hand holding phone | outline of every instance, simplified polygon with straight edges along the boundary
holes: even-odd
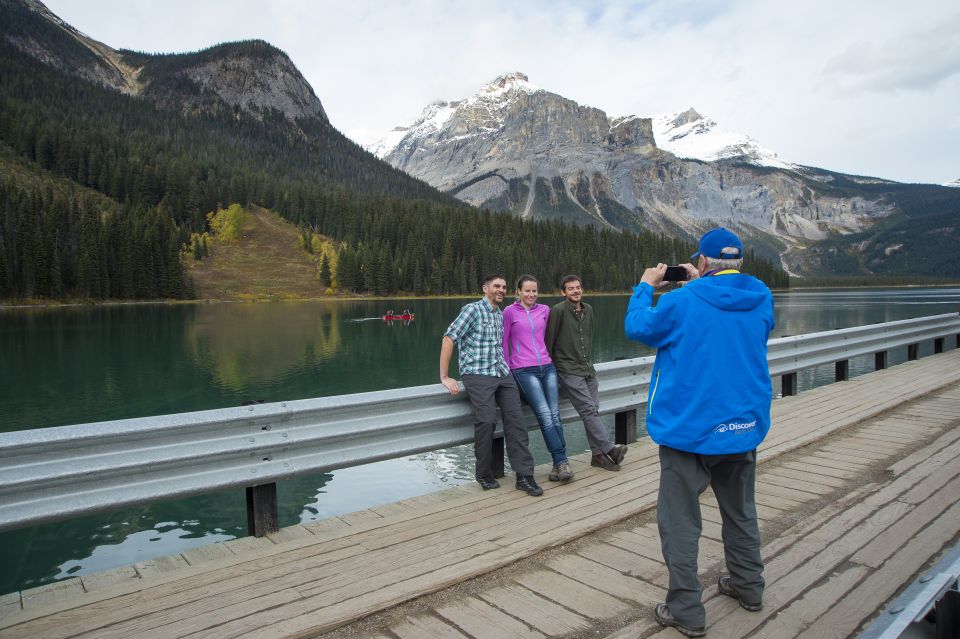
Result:
[[[663,281],[676,282],[687,281],[689,277],[687,270],[682,266],[667,266],[663,279]]]

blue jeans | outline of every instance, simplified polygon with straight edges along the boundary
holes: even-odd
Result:
[[[565,438],[559,411],[558,381],[555,367],[552,363],[544,366],[535,366],[516,369],[513,373],[523,398],[530,406],[537,418],[546,446],[552,457],[554,465],[567,461]]]

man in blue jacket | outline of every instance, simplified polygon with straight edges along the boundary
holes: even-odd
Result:
[[[664,285],[665,263],[646,269],[631,298],[625,320],[626,336],[658,349],[650,384],[646,421],[647,432],[659,448],[661,471],[657,513],[663,555],[670,574],[666,602],[655,607],[656,621],[693,637],[705,635],[705,611],[701,601],[702,587],[697,576],[697,554],[702,525],[698,496],[711,485],[722,516],[722,534],[728,575],[720,576],[718,591],[737,600],[742,607],[753,612],[761,609],[764,584],[754,492],[757,447],[769,429],[772,391],[767,360],[767,339],[774,326],[773,301],[769,289],[758,279],[740,272],[744,250],[740,239],[731,231],[720,228],[704,233],[687,269],[688,282],[653,303],[654,290]]]

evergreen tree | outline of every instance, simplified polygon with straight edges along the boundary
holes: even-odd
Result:
[[[327,255],[324,253],[321,259],[319,271],[319,279],[321,284],[325,287],[330,287],[332,284],[332,275]]]

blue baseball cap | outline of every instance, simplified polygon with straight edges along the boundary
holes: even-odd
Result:
[[[739,259],[743,257],[743,247],[740,238],[730,230],[720,227],[707,232],[700,239],[697,252],[690,256],[691,261],[698,259],[702,255],[710,258],[723,259]]]

